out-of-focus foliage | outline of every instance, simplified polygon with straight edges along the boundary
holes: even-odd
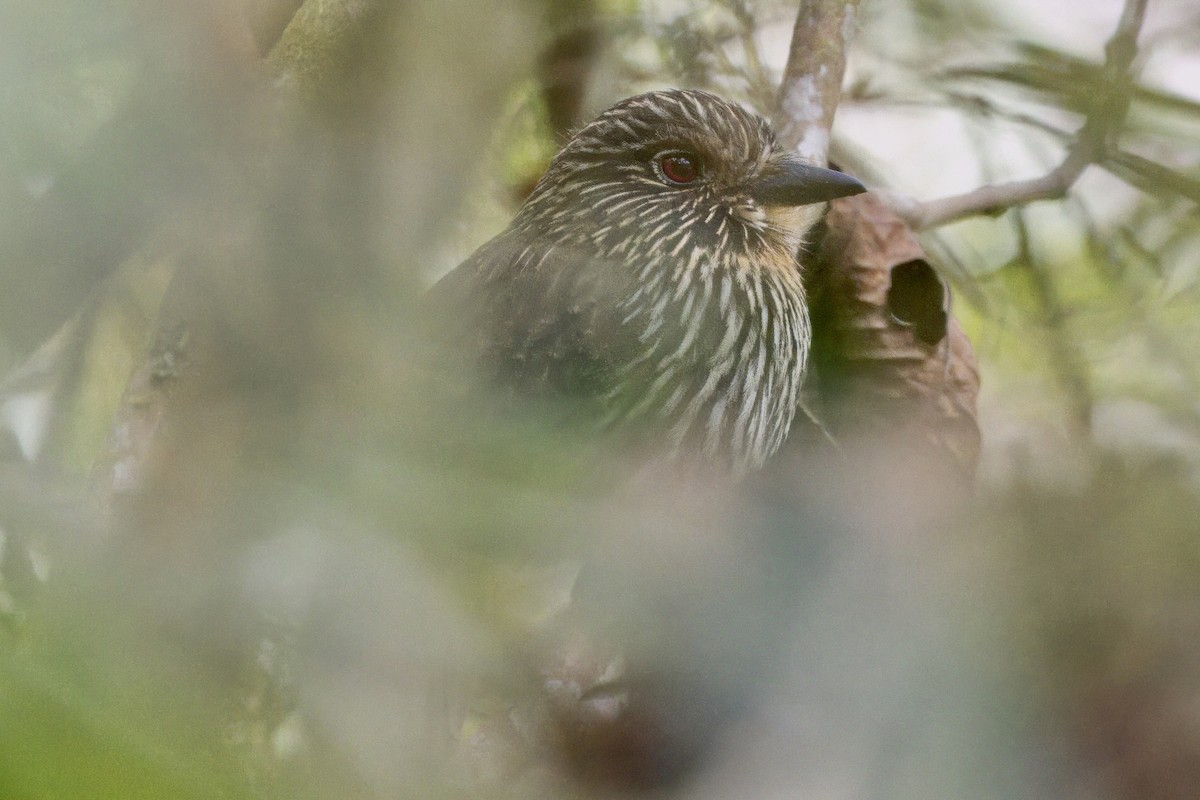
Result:
[[[984,467],[978,502],[965,508],[903,450],[789,461],[738,487],[635,466],[597,444],[465,403],[459,384],[429,363],[414,310],[428,281],[499,229],[566,132],[617,98],[656,85],[703,85],[769,112],[796,12],[783,0],[438,3],[308,0],[287,29],[296,2],[19,2],[4,12],[0,35],[0,564],[0,798],[580,796],[578,782],[681,774],[681,796],[1196,797],[1200,744],[1195,739],[1196,496],[1200,472],[1200,238],[1197,81],[1200,17],[1188,1],[1151,0],[1128,121],[1115,148],[1064,199],[927,233],[984,369]],[[1052,167],[1104,87],[1102,45],[1121,11],[1117,4],[1065,4],[1097,25],[1068,38],[1041,3],[863,1],[833,158],[879,185],[927,198]],[[602,723],[621,702],[667,738],[658,764]],[[107,460],[93,479],[113,502],[101,509],[78,477],[104,448]]]

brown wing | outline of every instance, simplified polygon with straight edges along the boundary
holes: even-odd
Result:
[[[529,243],[508,232],[487,243],[430,289],[426,303],[449,346],[483,379],[504,392],[531,399],[578,402],[600,416],[602,398],[615,386],[615,365],[625,358],[613,309],[598,281],[601,276],[612,273],[576,251],[538,241]]]

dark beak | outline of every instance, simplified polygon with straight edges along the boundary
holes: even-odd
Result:
[[[762,206],[800,206],[863,193],[868,190],[856,179],[839,171],[807,165],[797,160],[787,160],[770,168],[759,178],[750,185],[751,195]]]

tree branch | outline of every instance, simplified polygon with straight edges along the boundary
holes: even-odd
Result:
[[[897,193],[881,192],[888,204],[915,229],[929,228],[981,214],[996,215],[1011,207],[1046,199],[1060,199],[1073,186],[1087,167],[1104,160],[1114,145],[1117,134],[1126,117],[1130,99],[1130,68],[1137,53],[1137,39],[1141,29],[1148,0],[1127,0],[1117,27],[1106,44],[1103,85],[1106,91],[1080,128],[1061,163],[1044,175],[1036,178],[983,186],[967,193],[924,202]]]
[[[824,164],[827,159],[832,123],[839,99],[846,61],[846,52],[856,27],[858,0],[802,0],[795,24],[789,55],[779,90],[774,122],[781,143],[786,148],[795,148],[800,155],[813,163]]]

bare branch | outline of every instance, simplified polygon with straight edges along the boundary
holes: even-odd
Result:
[[[995,215],[1009,208],[1041,200],[1062,198],[1088,166],[1102,162],[1115,144],[1116,134],[1125,120],[1130,98],[1130,68],[1137,53],[1137,39],[1141,29],[1148,0],[1126,0],[1119,24],[1105,46],[1104,85],[1107,90],[1078,131],[1063,161],[1045,175],[1031,179],[984,186],[966,193],[926,202],[921,202],[897,193],[881,192],[887,203],[915,229],[930,228],[980,214]]]
[[[1062,198],[1093,160],[1073,147],[1067,157],[1059,166],[1038,178],[986,185],[966,193],[930,201],[921,202],[902,194],[893,192],[878,192],[889,206],[915,229],[931,228],[976,215],[997,215],[1011,207],[1041,200]]]
[[[804,158],[822,165],[827,159],[830,131],[839,99],[846,61],[846,52],[856,27],[858,0],[802,0],[795,24],[789,55],[780,87],[774,123],[781,142],[786,148],[795,148]]]

